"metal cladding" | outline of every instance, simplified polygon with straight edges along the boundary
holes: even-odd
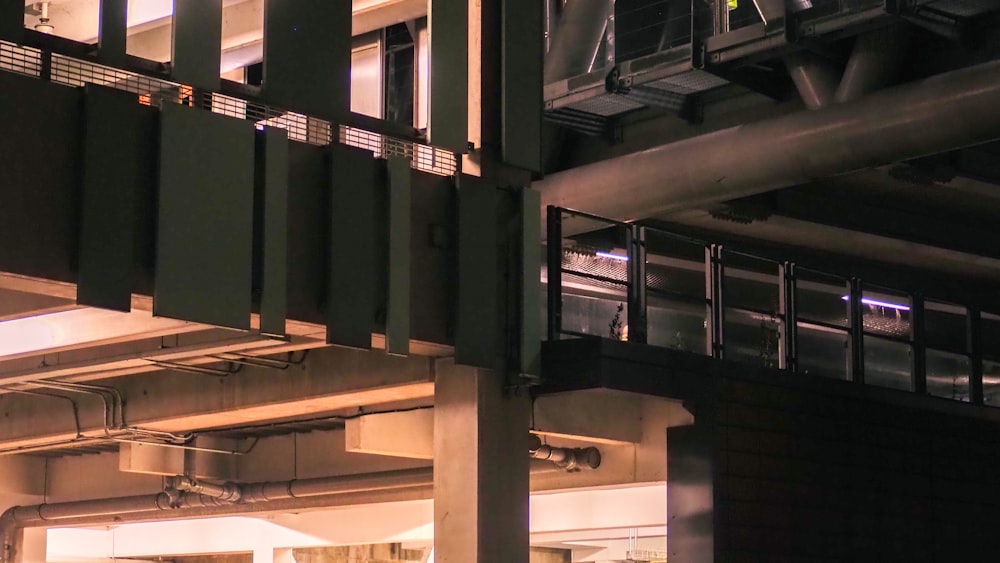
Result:
[[[761,193],[831,176],[991,141],[1000,137],[1000,62],[990,62],[874,93],[856,101],[798,113],[771,120],[739,126],[557,173],[535,184],[541,194],[543,214],[547,205],[555,205],[625,220],[641,219],[670,211]]]

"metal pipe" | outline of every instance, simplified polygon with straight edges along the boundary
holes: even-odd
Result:
[[[886,27],[857,37],[850,57],[834,96],[835,103],[844,103],[858,99],[867,94],[885,87],[894,79],[907,43],[906,31],[899,27]]]
[[[877,92],[856,101],[723,130],[553,174],[534,185],[541,193],[541,211],[551,204],[624,220],[642,219],[673,210],[752,195],[849,172],[987,142],[1000,137],[1000,62],[995,61],[939,75],[922,81]]]
[[[830,62],[812,53],[803,51],[790,54],[785,57],[786,68],[802,100],[808,109],[813,110],[819,109],[830,104],[834,97],[834,92],[837,87],[838,75],[837,71]]]
[[[416,468],[418,469],[401,470],[367,474],[292,480],[281,482],[267,482],[243,485],[242,502],[252,503],[294,498],[386,490],[424,486],[433,483],[433,473],[431,468]]]
[[[541,445],[530,450],[531,458],[551,461],[556,465],[569,471],[579,470],[584,468],[595,469],[601,465],[601,453],[596,447],[580,448],[565,448],[546,445]]]
[[[176,476],[167,479],[167,487],[180,492],[188,492],[216,499],[225,502],[236,502],[240,500],[242,495],[241,486],[235,483],[229,482],[218,484],[196,480],[186,476]]]
[[[608,0],[569,0],[564,6],[560,22],[553,35],[548,54],[545,59],[544,72],[544,81],[548,84],[579,74],[587,72],[595,53],[603,39],[607,22],[614,4]]]

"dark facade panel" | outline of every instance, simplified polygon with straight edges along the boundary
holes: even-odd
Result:
[[[468,151],[468,100],[469,60],[468,50],[469,2],[457,2],[453,0],[429,0],[430,52],[429,136],[433,144],[461,153]]]
[[[175,0],[173,18],[172,68],[171,75],[174,80],[201,89],[212,91],[218,90],[221,82],[220,71],[222,19],[222,0]]]
[[[288,227],[288,318],[323,325],[326,319],[322,311],[327,293],[328,228],[329,186],[328,148],[297,142],[289,142],[289,182],[288,205],[290,221]]]
[[[667,428],[667,473],[669,477],[667,485],[667,544],[670,561],[681,563],[713,563],[714,559],[714,480],[715,466],[712,447],[712,434],[706,427],[692,426]]]
[[[453,179],[414,170],[413,177],[411,227],[411,299],[412,339],[419,341],[452,344],[453,314],[455,303],[454,247],[453,249],[455,191]]]
[[[0,71],[0,156],[0,241],[0,271],[75,283],[75,264],[78,247],[76,226],[79,209],[79,183],[82,142],[64,142],[82,137],[82,91]]]
[[[287,310],[288,211],[289,169],[289,143],[285,129],[268,127],[256,133],[255,186],[255,212],[258,217],[254,248],[258,250],[255,280],[255,293],[259,295],[260,331],[265,334],[284,335]]]
[[[107,64],[122,64],[125,60],[127,40],[127,24],[128,0],[100,0],[99,39],[98,56],[101,61]]]
[[[350,77],[352,34],[352,3],[343,1],[305,2],[298,0],[270,0],[265,3],[263,97],[268,103],[321,118],[335,120],[350,111]]]
[[[137,139],[148,133],[142,126],[146,116],[152,109],[137,103],[135,94],[88,84],[85,97],[82,177],[77,298],[79,304],[129,312],[135,281],[136,242],[139,193],[144,187],[141,165],[143,160],[142,143],[122,141]]]
[[[0,2],[0,38],[14,42],[21,42],[23,37],[24,23],[24,3],[16,0],[4,0]]]
[[[154,295],[154,314],[169,317],[240,329],[250,329],[252,274],[254,157],[254,128],[252,122],[234,119],[187,107],[167,104],[161,111],[160,158],[157,252]]]
[[[520,370],[522,374],[539,376],[541,372],[541,329],[538,316],[542,309],[541,298],[541,285],[539,271],[542,260],[541,251],[542,245],[540,216],[538,212],[540,208],[540,195],[535,191],[524,187],[520,192],[520,204],[519,208],[521,241],[520,255],[520,269],[521,285],[519,293],[521,298],[519,330],[520,340],[519,344]]]
[[[502,25],[503,34],[502,77],[502,158],[508,164],[531,171],[541,172],[541,150],[542,128],[544,38],[543,3],[535,0],[505,0],[503,4]]]
[[[388,177],[389,181],[388,200],[388,265],[386,319],[386,351],[391,354],[408,355],[411,326],[411,242],[411,218],[412,214],[411,193],[413,181],[413,174],[409,159],[397,156],[393,156],[388,159]]]
[[[330,146],[330,177],[329,264],[326,309],[327,343],[362,349],[370,349],[377,305],[375,276],[377,255],[375,233],[376,182],[380,179],[377,169],[377,164],[372,152],[335,143]]]
[[[498,274],[498,225],[500,193],[494,186],[477,178],[463,176],[460,185],[458,203],[458,313],[455,339],[456,363],[492,369],[497,363],[499,338],[498,329],[499,317]]]

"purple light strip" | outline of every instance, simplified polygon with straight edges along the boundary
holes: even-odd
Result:
[[[889,308],[902,311],[909,311],[911,307],[904,305],[898,304],[867,298],[862,298],[861,301],[864,304],[879,307]],[[845,295],[841,299],[848,302],[849,296]]]
[[[628,257],[614,254],[613,253],[597,251],[595,256],[602,257],[622,261],[628,261]]]

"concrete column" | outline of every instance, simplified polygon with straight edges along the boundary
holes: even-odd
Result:
[[[435,524],[434,563],[527,563],[529,559],[528,528],[529,460],[527,453],[530,405],[526,391],[515,392],[507,389],[502,372],[455,365],[452,360],[440,360],[437,365],[435,389],[434,466],[434,516]]]

